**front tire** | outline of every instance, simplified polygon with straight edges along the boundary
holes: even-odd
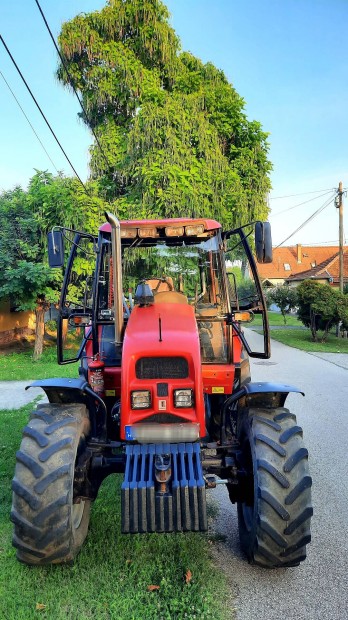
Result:
[[[239,429],[239,440],[241,445],[243,465],[246,473],[244,501],[238,503],[238,520],[241,546],[250,563],[269,568],[298,566],[306,557],[306,546],[310,541],[310,519],[313,513],[311,502],[311,488],[312,482],[308,468],[308,452],[303,443],[302,430],[296,423],[296,417],[284,408],[271,409],[263,408],[255,408],[244,411]]]
[[[54,564],[71,562],[81,548],[88,531],[90,508],[90,500],[84,500],[74,504],[74,473],[76,459],[85,445],[85,437],[89,434],[90,424],[85,405],[76,404],[58,405],[41,405],[32,413],[28,424],[23,430],[23,436],[20,448],[16,455],[16,463],[15,476],[12,483],[13,495],[11,518],[14,524],[13,544],[17,549],[17,560],[32,565]]]

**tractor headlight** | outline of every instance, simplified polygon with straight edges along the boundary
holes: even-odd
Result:
[[[135,391],[131,392],[131,405],[132,409],[147,409],[151,407],[151,394],[149,390],[138,390],[140,391]]]
[[[175,407],[180,408],[191,408],[193,405],[193,390],[191,389],[176,389],[178,390],[174,390],[174,403]]]

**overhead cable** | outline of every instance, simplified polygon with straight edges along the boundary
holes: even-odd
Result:
[[[291,210],[308,203],[318,199],[329,194],[329,193],[332,194],[334,190],[332,189],[331,189],[320,195],[312,198],[303,202],[297,204],[281,211],[276,213],[272,213],[272,218]]]
[[[288,195],[273,197],[268,198],[271,200],[281,199],[309,194],[318,193],[323,192],[334,191],[334,188],[328,188],[326,189],[316,190],[308,192],[305,192]]]
[[[327,201],[308,218],[294,231],[288,236],[279,244],[277,245],[275,249],[279,248],[281,246],[287,241],[295,234],[300,231],[303,227],[318,215],[326,208],[331,204],[333,197],[329,197],[331,198]]]
[[[23,75],[10,51],[3,38],[0,33],[0,39],[4,47],[21,78],[46,124],[65,157],[77,178],[80,182],[84,189],[87,195],[89,195],[87,188],[81,179],[69,158],[51,126],[40,106],[36,99]]]
[[[21,111],[28,123],[40,144],[57,173],[59,175],[59,171],[51,158],[44,145],[32,124],[21,105],[2,72],[0,70],[0,74]]]
[[[89,124],[91,130],[98,146],[106,164],[108,168],[112,168],[108,160],[97,136],[92,126],[90,119],[83,103],[75,87],[73,79],[70,73],[65,60],[57,45],[57,44],[50,28],[46,18],[38,0],[35,0],[37,6],[48,31],[54,46],[63,66],[66,73],[68,77],[69,82],[78,100],[82,110]]]

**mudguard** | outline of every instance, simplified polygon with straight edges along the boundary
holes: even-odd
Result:
[[[245,384],[237,391],[227,398],[224,404],[224,410],[241,399],[244,398],[247,406],[283,407],[287,397],[290,392],[303,394],[305,393],[295,386],[268,382],[251,382]]]
[[[304,397],[304,392],[295,386],[270,382],[250,382],[244,386],[247,394],[266,393],[285,393],[287,394],[291,392],[298,393],[302,394]]]
[[[99,395],[92,389],[84,378],[68,379],[70,378],[48,378],[50,379],[38,380],[25,387],[26,390],[32,387],[41,387],[45,392],[50,403],[60,404],[75,403],[81,403],[85,404],[89,412],[91,423],[93,438],[97,432],[101,440],[106,440],[106,424],[107,412],[105,403]],[[95,414],[98,409],[98,415]]]
[[[60,378],[48,378],[50,379],[38,380],[25,387],[26,390],[32,387],[41,387],[45,392],[49,401],[53,403],[66,403],[85,402],[87,393],[84,389],[89,388],[87,381],[83,378],[76,379]]]

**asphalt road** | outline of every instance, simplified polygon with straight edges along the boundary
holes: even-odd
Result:
[[[272,356],[270,361],[252,360],[252,380],[283,382],[299,386],[306,394],[305,399],[300,395],[290,395],[285,404],[296,416],[304,431],[304,439],[310,455],[310,467],[313,480],[313,502],[314,512],[312,532],[312,542],[308,547],[308,557],[300,567],[288,569],[266,570],[249,565],[241,555],[239,548],[236,507],[229,502],[226,490],[222,485],[211,492],[220,503],[220,512],[216,525],[217,532],[226,536],[225,542],[219,543],[216,556],[229,577],[233,599],[230,617],[239,620],[348,620],[348,366],[344,358],[323,359],[321,355],[308,354],[272,340]],[[261,336],[246,329],[248,342],[261,345]]]

